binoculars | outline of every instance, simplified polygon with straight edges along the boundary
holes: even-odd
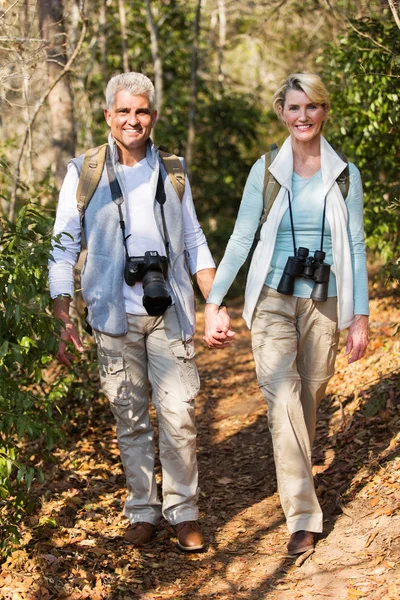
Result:
[[[289,256],[277,289],[278,292],[285,295],[293,295],[294,289],[295,277],[301,277],[315,281],[312,292],[311,297],[314,301],[323,302],[327,300],[330,271],[330,265],[323,262],[326,255],[322,250],[316,250],[313,256],[309,256],[309,249],[301,247],[298,248],[297,256]]]

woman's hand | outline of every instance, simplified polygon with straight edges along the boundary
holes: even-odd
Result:
[[[206,304],[205,313],[205,334],[203,339],[210,348],[223,348],[230,344],[235,334],[230,328],[230,318],[225,307],[220,307],[215,304]]]
[[[368,335],[368,316],[364,315],[355,315],[353,324],[350,326],[348,334],[345,354],[350,355],[347,362],[350,364],[358,360],[364,356],[369,342]]]

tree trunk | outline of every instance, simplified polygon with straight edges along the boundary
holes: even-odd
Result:
[[[218,0],[219,29],[218,57],[218,79],[222,87],[224,79],[223,65],[225,44],[226,44],[226,21],[225,0]]]
[[[121,31],[122,54],[123,60],[123,69],[125,73],[129,71],[128,50],[127,45],[127,38],[126,17],[126,13],[124,4],[123,0],[118,0],[119,12]]]
[[[191,73],[189,104],[189,114],[188,131],[186,153],[186,162],[188,175],[190,176],[193,163],[194,146],[195,138],[195,118],[197,99],[197,77],[198,57],[198,53],[200,29],[201,5],[201,0],[197,0],[197,4],[194,25],[194,36],[192,50]]]
[[[101,66],[102,72],[104,75],[107,71],[107,50],[106,27],[106,0],[100,0],[99,17],[98,36],[99,34],[99,44],[101,59]]]
[[[56,184],[60,186],[65,175],[68,161],[75,155],[75,137],[72,93],[67,73],[55,86],[50,93],[48,99],[50,109],[52,129],[52,140],[55,156],[54,163]],[[67,54],[66,50],[67,42],[63,19],[63,7],[62,0],[38,0],[39,12],[39,23],[42,37],[50,43],[46,46],[47,58],[47,69],[49,86],[56,79],[63,70],[67,61]]]
[[[151,7],[151,0],[146,0],[146,6],[147,24],[151,38],[151,49],[154,67],[155,102],[155,107],[160,117],[163,101],[163,66],[159,51],[158,36],[158,28],[154,20]]]
[[[15,163],[14,178],[14,182],[9,204],[8,219],[13,222],[15,216],[16,205],[17,197],[17,192],[20,185],[20,180],[21,164],[25,147],[28,141],[30,133],[36,121],[38,115],[53,90],[66,75],[69,71],[74,62],[81,51],[87,30],[87,19],[82,8],[80,11],[82,22],[82,28],[80,36],[76,46],[67,61],[65,65],[58,74],[48,86],[37,101],[28,122],[24,133],[20,141],[17,159]]]

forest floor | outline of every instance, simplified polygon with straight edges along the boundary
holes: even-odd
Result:
[[[393,336],[400,319],[399,297],[381,294],[371,300],[371,342],[365,359],[348,367],[342,342],[336,372],[320,409],[314,455],[315,486],[324,512],[324,531],[313,553],[296,558],[286,556],[288,536],[276,489],[275,472],[265,404],[256,383],[249,333],[240,316],[240,305],[230,311],[238,339],[227,350],[211,351],[201,341],[202,317],[198,318],[197,359],[203,386],[197,401],[198,447],[201,490],[200,500],[201,522],[208,544],[204,553],[184,554],[176,548],[173,531],[165,521],[159,527],[153,542],[144,549],[134,549],[120,541],[128,522],[121,515],[125,495],[124,478],[115,437],[114,424],[106,401],[99,395],[94,402],[75,406],[62,443],[58,444],[51,462],[45,465],[45,482],[32,486],[37,507],[24,524],[22,543],[3,565],[0,580],[0,598],[16,600],[109,600],[206,600],[312,599],[357,600],[398,600],[400,585],[400,459],[399,455],[400,395],[400,336]],[[156,473],[160,482],[160,466]]]

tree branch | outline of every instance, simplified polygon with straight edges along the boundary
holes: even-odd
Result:
[[[87,29],[87,18],[82,11],[81,13],[82,23],[82,28],[79,40],[74,50],[62,71],[60,73],[39,99],[27,125],[26,130],[19,147],[17,160],[15,164],[14,186],[11,195],[8,217],[10,221],[14,220],[15,215],[16,195],[20,180],[20,167],[23,153],[33,125],[42,107],[53,89],[57,84],[71,68],[81,49],[83,44]]]
[[[356,33],[362,37],[369,39],[372,43],[389,54],[394,54],[391,50],[378,42],[370,35],[361,31],[352,23],[350,19],[335,6],[331,4],[330,0],[324,0],[329,10],[338,17],[343,19]],[[394,2],[392,0],[388,0],[389,4]]]
[[[393,0],[388,0],[388,3],[392,13],[395,21],[399,29],[400,29],[400,18],[398,13],[398,9],[396,10],[395,4]]]
[[[358,29],[350,20],[347,16],[344,16],[344,18],[350,27],[360,36],[370,40],[373,44],[385,51],[387,53],[391,55],[393,55],[393,53],[390,49],[376,41],[371,35],[363,32]]]
[[[0,18],[4,18],[7,13],[21,0],[15,0],[15,2],[6,9],[0,16]]]
[[[50,42],[46,40],[40,38],[20,37],[14,37],[10,38],[9,36],[0,36],[0,41],[3,42],[8,42],[12,44],[15,44],[15,42],[38,42],[44,45],[48,45]],[[3,15],[0,15],[0,19],[1,17]]]

